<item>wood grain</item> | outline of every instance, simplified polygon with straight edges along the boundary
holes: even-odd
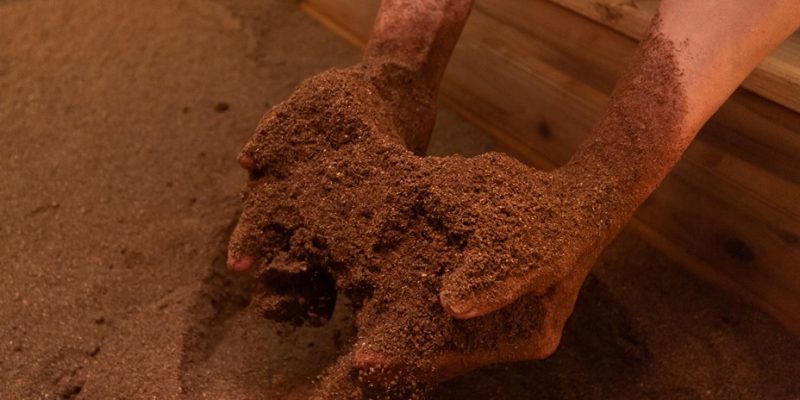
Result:
[[[753,72],[743,83],[742,87],[800,113],[800,32],[797,32],[788,39],[756,68]],[[655,0],[549,0],[637,40],[641,39],[644,35],[651,19],[657,10],[659,1]]]

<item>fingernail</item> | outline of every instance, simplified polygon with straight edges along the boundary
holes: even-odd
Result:
[[[253,168],[254,164],[254,159],[247,155],[242,154],[238,159],[240,166],[244,169],[249,171]]]
[[[440,294],[440,302],[447,313],[455,318],[464,319],[470,318],[475,316],[476,312],[473,307],[467,304],[455,302],[450,301],[445,294]]]
[[[253,262],[253,257],[245,256],[238,260],[234,259],[229,259],[227,263],[228,269],[236,272],[240,272],[244,271],[248,269],[252,266]]]

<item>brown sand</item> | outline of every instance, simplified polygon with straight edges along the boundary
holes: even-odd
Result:
[[[233,160],[265,106],[283,100],[302,78],[327,68],[356,62],[358,54],[302,15],[293,3],[278,1],[165,1],[132,5],[128,1],[0,1],[0,120],[0,263],[4,275],[0,285],[0,398],[307,398],[311,380],[336,358],[352,324],[345,307],[337,307],[331,322],[320,328],[300,327],[276,336],[274,324],[251,318],[243,310],[253,288],[249,279],[224,273],[224,256],[228,235],[238,214],[241,173]],[[442,387],[434,398],[570,399],[575,398],[724,398],[791,399],[800,396],[795,374],[800,368],[800,344],[766,315],[693,280],[632,235],[624,234],[607,251],[585,286],[558,352],[548,360],[498,366],[473,372]],[[439,155],[456,150],[477,154],[487,149],[473,129],[446,112],[440,115],[432,149]]]
[[[307,319],[316,327],[331,318],[337,298],[344,294],[355,307],[357,336],[352,350],[330,375],[340,379],[357,378],[370,386],[385,386],[394,397],[405,398],[421,376],[446,378],[489,363],[546,358],[552,353],[584,277],[601,252],[648,193],[637,190],[659,180],[659,164],[679,159],[679,147],[661,144],[677,136],[686,107],[672,43],[662,38],[656,25],[612,97],[611,107],[578,155],[566,168],[548,172],[532,170],[505,154],[488,153],[475,157],[419,157],[403,146],[404,137],[418,138],[419,128],[396,116],[431,109],[430,96],[416,74],[396,64],[382,62],[329,71],[306,80],[289,99],[269,110],[242,153],[251,176],[244,194],[244,211],[230,243],[232,260],[254,258],[260,263],[257,308],[268,319],[300,325]],[[494,288],[494,283],[513,280],[536,283],[539,289],[484,317],[460,320],[448,316],[439,295],[457,303],[477,292],[489,292],[488,301],[497,301],[507,290]],[[323,383],[325,398],[365,398],[365,394],[335,392]],[[381,374],[380,385],[368,376]],[[359,368],[344,373],[353,363]]]
[[[373,83],[386,72],[381,67],[331,71],[308,81],[286,102],[272,109],[245,152],[257,162],[245,196],[245,210],[234,242],[246,247],[233,249],[235,254],[257,255],[272,262],[261,270],[260,308],[267,317],[281,321],[297,322],[307,316],[315,323],[330,318],[338,290],[357,306],[358,352],[376,354],[427,370],[429,362],[448,352],[470,353],[496,350],[498,345],[532,337],[545,312],[534,297],[481,319],[458,321],[446,316],[437,298],[442,276],[464,261],[461,252],[473,252],[475,257],[508,253],[507,249],[477,248],[496,234],[508,235],[510,244],[522,255],[530,254],[525,232],[502,231],[522,224],[534,227],[536,217],[566,214],[553,203],[534,202],[522,196],[529,184],[540,179],[542,192],[557,184],[547,175],[530,173],[521,163],[495,153],[468,159],[461,157],[431,158],[415,157],[384,132],[394,128],[392,119],[375,119],[391,113],[382,111],[380,83]],[[476,227],[486,228],[488,237],[480,239]],[[514,267],[497,260],[496,265],[508,269]],[[551,237],[570,239],[554,233]],[[531,194],[545,200],[542,193]]]

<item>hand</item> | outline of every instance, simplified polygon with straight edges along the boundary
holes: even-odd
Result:
[[[415,367],[415,376],[440,380],[489,363],[546,357],[555,349],[587,268],[580,258],[588,244],[581,218],[594,211],[583,191],[558,173],[536,172],[509,158],[492,153],[474,158],[418,158],[398,144],[415,125],[396,115],[398,94],[380,87],[389,79],[404,79],[402,73],[390,67],[360,67],[328,72],[306,81],[291,98],[269,111],[239,159],[251,175],[244,197],[245,209],[231,239],[228,266],[237,272],[258,265],[262,290],[255,302],[266,317],[284,322],[322,324],[330,317],[338,294],[344,293],[356,304],[359,335],[354,360],[362,370],[409,370],[413,361],[387,347],[384,338],[394,338],[394,348],[406,351],[417,340],[432,340],[424,352],[428,360],[423,368]],[[534,292],[502,310],[467,322],[449,318],[438,303],[439,293],[450,311],[471,301],[497,308],[513,301],[511,297],[491,298],[508,281],[523,294],[526,289]],[[453,253],[441,272],[404,267],[427,250]],[[425,116],[435,112],[422,95],[405,105]],[[432,244],[420,235],[430,229],[445,233],[446,243]],[[408,259],[392,260],[392,254],[400,254],[405,245]],[[429,215],[423,219],[409,218],[408,212]],[[473,316],[475,307],[470,307],[462,316]],[[415,324],[419,332],[408,334]]]
[[[497,363],[547,358],[559,344],[564,324],[571,314],[581,286],[597,257],[615,231],[601,209],[603,195],[592,186],[585,186],[562,171],[546,172],[532,170],[507,157],[491,153],[468,159],[457,157],[437,159],[431,178],[430,189],[419,205],[423,214],[437,216],[428,222],[448,233],[456,258],[430,286],[438,289],[443,309],[454,318],[432,318],[430,313],[408,310],[424,310],[430,306],[426,301],[410,298],[396,304],[380,304],[385,318],[381,321],[372,321],[356,346],[355,363],[362,371],[376,369],[379,376],[392,378],[409,373],[417,379],[444,380],[483,366]],[[419,332],[440,332],[440,341],[429,340],[426,350],[427,362],[422,365],[404,358],[402,348],[415,346],[414,335],[408,335],[408,327],[396,324],[396,316],[414,312],[414,329]],[[370,342],[372,337],[396,337],[400,351],[396,354]],[[402,344],[402,339],[411,337],[408,343]],[[373,306],[367,301],[365,308]]]
[[[245,270],[258,263],[262,287],[261,307],[267,317],[284,321],[322,323],[332,310],[336,295],[344,292],[356,305],[359,334],[351,359],[363,372],[375,369],[382,373],[408,369],[432,379],[449,377],[489,363],[547,357],[555,348],[585,276],[602,249],[668,171],[704,121],[768,49],[797,26],[789,16],[776,25],[770,15],[738,11],[743,17],[758,16],[773,29],[751,46],[747,63],[720,63],[737,66],[737,74],[714,92],[713,100],[692,85],[714,84],[698,66],[711,68],[718,64],[692,61],[695,54],[729,54],[694,46],[718,46],[719,40],[688,40],[677,16],[703,14],[662,11],[664,36],[651,37],[612,98],[610,110],[575,157],[572,167],[549,173],[531,171],[518,163],[492,154],[474,158],[419,159],[403,149],[403,145],[421,154],[434,116],[433,95],[470,3],[462,0],[461,12],[452,14],[416,12],[401,2],[386,1],[365,59],[387,61],[319,75],[306,82],[296,95],[269,112],[239,160],[250,173],[243,215],[232,237],[228,265],[232,270]],[[624,100],[627,92],[650,99],[644,109]],[[425,78],[419,79],[391,63],[410,67]],[[672,54],[670,43],[689,43]],[[726,31],[705,29],[705,33],[723,32],[719,37],[730,38]],[[430,7],[445,7],[447,2],[429,2]],[[675,79],[667,82],[652,82],[653,77]],[[437,27],[429,35],[419,26]],[[422,18],[433,18],[435,23],[417,23]],[[431,270],[430,260],[442,263]]]

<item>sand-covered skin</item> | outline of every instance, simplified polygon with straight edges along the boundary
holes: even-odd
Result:
[[[288,99],[267,112],[239,157],[251,177],[243,193],[244,210],[231,239],[228,264],[234,269],[243,263],[257,263],[260,285],[255,300],[259,312],[268,319],[284,323],[322,325],[332,314],[338,297],[346,296],[355,307],[358,336],[347,355],[326,379],[352,379],[374,387],[384,385],[393,397],[408,398],[406,390],[422,381],[449,378],[479,367],[496,363],[545,358],[554,352],[585,276],[606,244],[610,241],[681,152],[669,140],[678,135],[686,106],[673,44],[660,34],[658,18],[615,90],[609,107],[576,157],[564,168],[546,172],[533,169],[506,155],[491,152],[474,157],[427,157],[413,154],[406,138],[426,137],[425,124],[410,124],[398,115],[426,115],[434,97],[416,72],[393,62],[366,59],[363,64],[327,71],[304,81]],[[452,314],[468,314],[471,309],[454,309],[452,304],[469,304],[468,299],[492,304],[496,310],[476,318],[454,318]],[[345,393],[328,393],[327,398],[341,398]],[[350,374],[341,371],[356,366]]]
[[[358,60],[358,53],[303,15],[293,2],[261,0],[136,2],[78,0],[57,2],[16,0],[0,2],[0,144],[0,314],[0,398],[177,398],[306,399],[315,377],[336,358],[347,337],[349,322],[345,307],[335,310],[333,322],[319,328],[303,327],[275,335],[276,325],[252,317],[244,308],[254,281],[248,277],[233,278],[225,272],[225,247],[239,210],[242,173],[234,158],[266,108],[286,98],[302,79],[331,67],[350,65]],[[791,399],[799,396],[800,345],[765,314],[733,300],[690,277],[628,233],[612,244],[586,285],[558,352],[546,361],[498,366],[471,373],[448,384],[433,398],[484,399],[689,398]],[[431,150],[442,156],[456,150],[473,154],[487,150],[486,142],[472,128],[448,112],[440,115]]]
[[[252,256],[262,263],[259,280],[262,284],[256,303],[266,318],[298,324],[307,319],[317,325],[330,317],[337,297],[347,296],[356,307],[358,338],[353,348],[355,362],[370,370],[397,366],[410,367],[413,373],[392,371],[388,380],[402,387],[399,376],[428,375],[444,378],[490,362],[540,358],[552,353],[571,302],[568,292],[556,289],[528,296],[500,311],[472,320],[457,320],[446,314],[439,301],[442,280],[461,267],[483,267],[473,279],[482,282],[510,277],[558,263],[576,266],[584,246],[598,245],[597,203],[592,203],[581,187],[560,174],[536,171],[505,155],[492,152],[475,157],[417,157],[399,143],[392,99],[382,95],[392,65],[375,65],[328,71],[304,82],[288,100],[268,111],[243,153],[253,164],[244,198],[244,211],[230,244],[233,259]],[[573,281],[573,296],[580,284]],[[420,108],[427,109],[422,97]]]

